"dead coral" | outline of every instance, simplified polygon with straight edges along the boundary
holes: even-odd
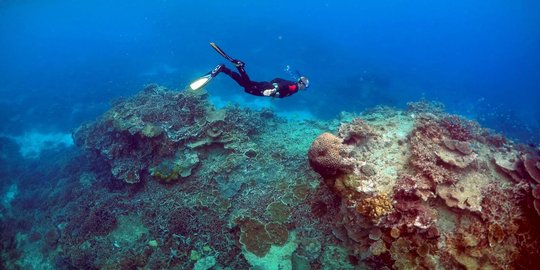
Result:
[[[438,158],[445,163],[462,169],[467,167],[476,160],[477,156],[477,154],[471,152],[470,154],[466,155],[465,155],[460,152],[458,153],[454,151],[446,151],[440,148],[435,152]]]
[[[343,139],[343,143],[353,145],[357,145],[365,141],[371,137],[378,136],[374,129],[371,128],[363,119],[359,118],[355,118],[351,123],[345,123],[341,125],[338,132],[338,136]]]

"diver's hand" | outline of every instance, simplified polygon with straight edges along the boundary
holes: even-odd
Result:
[[[264,96],[270,96],[274,95],[277,91],[276,89],[266,89],[268,90],[264,90],[263,93]]]
[[[276,83],[273,83],[274,88],[272,89],[267,89],[263,91],[263,95],[266,96],[272,96],[279,95],[278,91],[279,87],[280,86]]]

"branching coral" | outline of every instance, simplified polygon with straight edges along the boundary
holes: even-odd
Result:
[[[440,120],[441,126],[445,128],[451,138],[456,140],[463,141],[467,141],[473,139],[479,131],[479,127],[478,123],[460,117],[456,115],[450,115],[445,117]]]
[[[435,183],[454,182],[450,172],[443,167],[439,166],[438,162],[439,158],[437,155],[437,151],[439,148],[438,144],[443,139],[441,128],[430,118],[422,118],[416,122],[415,128],[411,133],[410,143],[411,151],[410,163],[417,173],[429,179]]]
[[[404,227],[409,228],[415,228],[421,230],[425,230],[434,225],[437,220],[437,212],[433,209],[425,202],[423,201],[421,196],[418,194],[405,189],[401,185],[396,187],[394,191],[393,204],[395,211],[390,214],[389,215],[386,220],[386,226],[394,228]]]

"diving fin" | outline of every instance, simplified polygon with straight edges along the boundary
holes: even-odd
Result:
[[[191,90],[198,90],[202,88],[209,83],[212,78],[211,74],[206,74],[208,75],[205,75],[192,82],[189,86]]]
[[[200,89],[209,83],[211,79],[218,75],[223,70],[224,66],[223,64],[219,64],[213,69],[208,73],[201,77],[191,83],[189,87],[193,90],[198,90]]]
[[[225,53],[222,49],[218,47],[215,43],[211,42],[210,41],[210,45],[221,55],[226,59],[231,62],[234,63],[235,63],[236,60],[231,57]]]

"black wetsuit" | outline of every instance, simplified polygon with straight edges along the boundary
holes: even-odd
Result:
[[[279,78],[274,79],[269,82],[264,81],[260,82],[251,81],[244,68],[242,63],[242,65],[237,66],[238,73],[230,69],[223,65],[222,69],[221,71],[229,76],[237,82],[240,86],[244,87],[244,91],[247,93],[258,96],[266,96],[262,93],[266,90],[271,90],[277,88],[277,92],[269,96],[282,98],[287,97],[294,94],[299,90],[298,86],[296,82],[283,79]]]

